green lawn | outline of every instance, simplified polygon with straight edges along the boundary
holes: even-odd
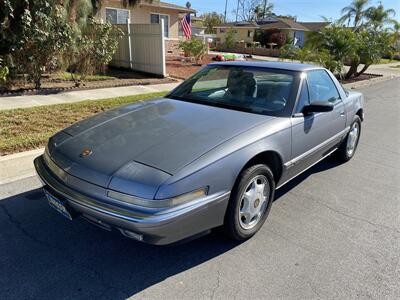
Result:
[[[389,66],[392,68],[400,68],[400,65],[396,65],[394,66]]]
[[[385,58],[383,58],[377,63],[380,64],[385,64],[393,62],[393,60]]]
[[[115,77],[106,75],[88,75],[87,77],[86,75],[85,81],[94,81],[111,80],[116,79]],[[58,80],[64,80],[68,81],[72,80],[71,75],[71,73],[67,72],[62,72],[51,75],[51,78]]]
[[[141,100],[145,100],[165,95],[166,91],[159,93],[154,93],[115,98],[93,101],[85,101],[69,104],[52,105],[0,111],[0,155],[4,155],[38,148],[44,146],[49,137],[60,130],[78,121],[117,106],[134,102]]]

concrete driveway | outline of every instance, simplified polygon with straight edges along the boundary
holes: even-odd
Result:
[[[400,113],[400,79],[393,79],[361,89],[366,95],[366,120],[363,124],[362,137],[357,154],[351,162],[341,165],[328,158],[279,191],[268,220],[260,232],[253,238],[241,244],[227,240],[217,232],[186,244],[166,247],[148,246],[99,229],[81,221],[70,222],[49,208],[35,178],[31,178],[0,186],[0,202],[0,299],[124,299],[129,297],[159,299],[232,299],[270,298],[300,299],[350,299],[354,298],[393,299],[400,298]]]

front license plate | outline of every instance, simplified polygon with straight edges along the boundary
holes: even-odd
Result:
[[[65,202],[61,200],[56,198],[47,192],[45,190],[45,194],[48,200],[49,205],[65,217],[69,219],[70,220],[72,220],[72,216],[65,204]]]

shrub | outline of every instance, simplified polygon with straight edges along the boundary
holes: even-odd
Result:
[[[303,48],[298,48],[292,45],[286,44],[281,48],[281,54],[280,58],[292,59],[293,60],[298,60],[302,63],[307,62],[311,62],[316,63],[328,69],[333,73],[337,74],[341,76],[344,65],[341,60],[336,60],[334,56],[330,54],[330,52],[326,49],[312,49],[307,47]]]
[[[186,54],[194,58],[196,63],[196,64],[200,64],[201,61],[207,51],[207,45],[205,44],[200,40],[194,37],[193,36],[190,40],[182,41],[179,44],[179,48],[183,50]]]
[[[286,43],[287,35],[285,33],[281,32],[275,32],[277,33],[273,33],[269,38],[269,42],[278,44],[277,45],[279,49],[280,48]]]
[[[285,44],[280,50],[280,59],[289,59],[294,60],[296,59],[297,51],[297,47],[291,44]]]
[[[22,28],[21,37],[17,45],[19,51],[15,51],[14,57],[17,69],[21,72],[27,73],[29,77],[35,84],[35,88],[40,89],[42,74],[53,70],[59,66],[60,59],[61,55],[71,42],[71,28],[64,20],[62,13],[62,8],[58,5],[54,7],[48,0],[36,0],[29,10],[26,10],[22,16]]]
[[[226,34],[225,43],[225,48],[230,49],[234,48],[236,44],[236,32],[233,28],[229,28]]]
[[[69,70],[76,86],[79,86],[86,76],[91,75],[109,63],[112,59],[113,55],[118,48],[119,40],[123,34],[121,30],[109,23],[101,24],[97,23],[92,20],[89,20],[89,24],[82,29],[81,33],[76,34],[72,44],[65,56],[65,60],[69,66]]]
[[[392,54],[391,41],[391,36],[388,32],[384,31],[376,31],[365,29],[358,32],[356,36],[356,40],[354,44],[354,51],[353,55],[349,57],[350,63],[350,68],[346,75],[346,79],[355,76],[355,77],[359,76],[365,72],[371,64],[378,63],[385,54],[388,53]],[[364,64],[363,68],[359,72],[358,68],[360,64]]]

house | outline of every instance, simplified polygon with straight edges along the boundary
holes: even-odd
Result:
[[[192,35],[197,38],[203,41],[205,42],[203,43],[208,43],[211,47],[215,47],[216,45],[216,35],[214,34],[206,33],[207,28],[204,24],[204,18],[200,17],[199,17],[195,15],[191,17],[191,23]]]
[[[225,42],[227,30],[231,28],[236,34],[234,39],[238,42],[250,43],[254,41],[254,35],[256,30],[261,30],[271,34],[278,32],[283,32],[294,41],[296,46],[303,47],[309,33],[312,32],[318,32],[331,23],[327,22],[297,22],[294,18],[286,17],[269,16],[256,22],[238,22],[228,23],[216,26],[215,27],[217,31],[217,39],[218,37],[221,44]]]
[[[286,34],[288,38],[292,39],[297,46],[302,47],[305,41],[306,32],[310,31],[308,28],[296,21],[292,18],[287,18],[277,17],[271,16],[257,22],[259,29],[270,32],[271,34],[277,32],[282,32]]]
[[[192,34],[196,36],[201,36],[205,34],[205,30],[206,28],[203,24],[204,20],[202,17],[192,16],[191,19],[191,24]]]
[[[218,25],[214,27],[216,30],[216,39],[218,44],[224,44],[226,39],[227,34],[229,30],[233,30],[234,36],[235,41],[239,42],[248,43],[252,43],[254,40],[255,31],[259,28],[258,24],[252,22],[248,22],[242,21],[240,22],[232,22]]]
[[[330,22],[300,22],[298,23],[309,29],[310,31],[319,32],[323,29],[331,24]]]
[[[157,0],[144,0],[132,7],[126,5],[127,1],[121,0],[103,0],[101,7],[95,17],[102,22],[109,22],[113,24],[125,24],[128,22],[134,24],[142,24],[159,23],[164,19],[164,32],[166,53],[175,55],[180,53],[178,46],[180,40],[183,39],[183,32],[181,26],[181,19],[187,14],[193,14],[197,11],[189,8]]]

